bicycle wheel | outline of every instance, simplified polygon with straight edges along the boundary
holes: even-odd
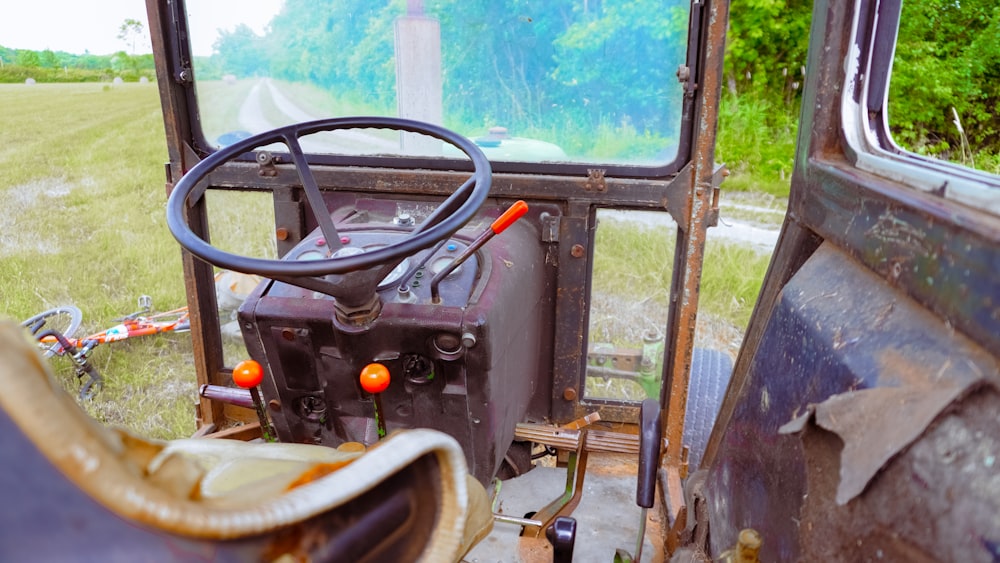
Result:
[[[82,384],[79,393],[79,397],[83,400],[92,400],[96,394],[103,389],[103,379],[94,371],[83,374],[88,376],[86,382],[81,380]]]
[[[80,326],[82,321],[82,312],[75,306],[69,305],[52,308],[29,318],[20,324],[25,327],[36,337],[45,330],[54,330],[66,337],[71,337]],[[45,349],[44,356],[49,357],[54,354],[62,354],[62,347],[57,343]]]

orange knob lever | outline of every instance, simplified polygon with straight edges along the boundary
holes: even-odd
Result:
[[[253,360],[243,360],[234,367],[232,376],[234,383],[241,388],[249,390],[258,418],[264,439],[269,442],[275,441],[274,435],[266,415],[261,397],[257,387],[263,381],[263,370],[261,365],[257,362]]]
[[[495,234],[499,234],[524,215],[528,210],[528,205],[522,200],[518,200],[491,224],[491,229]]]
[[[388,368],[382,364],[378,363],[371,363],[363,368],[360,375],[360,383],[363,389],[373,395],[373,401],[374,411],[378,434],[380,439],[385,437],[387,433],[383,408],[381,402],[380,394],[388,388],[391,379]]]
[[[233,380],[236,385],[245,389],[249,389],[257,386],[263,381],[263,373],[262,366],[257,362],[253,360],[243,360],[234,367],[233,374]]]
[[[362,387],[366,392],[374,394],[380,393],[387,389],[390,383],[390,376],[388,368],[379,363],[371,363],[364,367],[360,376],[360,383]]]
[[[490,230],[485,231],[480,235],[458,256],[447,266],[435,274],[430,286],[432,302],[436,304],[440,302],[438,287],[442,280],[446,277],[494,236],[502,232],[528,212],[528,205],[522,200],[518,200],[490,225]]]

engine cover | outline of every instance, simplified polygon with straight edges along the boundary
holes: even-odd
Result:
[[[452,435],[463,446],[471,472],[484,484],[492,479],[513,440],[515,425],[526,419],[532,404],[544,405],[551,394],[539,372],[551,365],[540,358],[551,358],[551,334],[543,334],[548,300],[543,247],[537,229],[528,221],[518,222],[488,243],[440,283],[440,303],[432,303],[429,285],[434,274],[450,263],[503,209],[488,209],[429,257],[430,249],[408,258],[381,283],[378,292],[383,306],[377,320],[363,328],[345,325],[335,318],[334,298],[271,280],[261,283],[239,309],[239,317],[248,353],[266,369],[261,391],[280,441],[336,446],[348,440],[372,444],[378,439],[372,397],[360,388],[359,375],[365,366],[376,361],[390,369],[391,384],[380,396],[388,431],[415,427],[432,428]],[[363,250],[391,243],[406,235],[407,228],[390,220],[337,225],[348,245]],[[323,245],[319,231],[310,234],[286,255],[286,259],[311,259]],[[420,263],[425,264],[405,281],[404,273]],[[404,280],[409,291],[399,290]]]

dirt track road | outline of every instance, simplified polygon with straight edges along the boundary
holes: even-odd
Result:
[[[247,131],[260,132],[293,123],[316,120],[327,116],[307,111],[281,91],[270,79],[265,78],[258,81],[252,88],[240,107],[238,118],[241,127]],[[353,154],[366,154],[395,153],[399,151],[399,143],[357,130],[346,130],[314,135],[302,139],[301,143],[305,151],[330,152]]]

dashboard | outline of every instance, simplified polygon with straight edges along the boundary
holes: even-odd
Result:
[[[531,419],[541,420],[548,414],[552,339],[543,328],[550,316],[555,266],[545,266],[549,243],[541,241],[537,210],[488,242],[451,271],[447,271],[504,210],[504,204],[485,205],[478,216],[450,238],[405,258],[378,283],[377,292],[382,307],[376,320],[362,327],[338,320],[333,296],[272,280],[262,281],[240,308],[239,319],[249,354],[269,371],[260,390],[280,441],[322,444],[335,447],[346,442],[376,443],[378,434],[374,397],[360,386],[359,375],[371,363],[384,364],[391,376],[389,387],[379,394],[382,420],[388,431],[417,427],[433,428],[450,434],[462,444],[471,472],[485,484],[494,475],[511,445],[516,424]],[[364,253],[401,240],[422,221],[422,215],[363,201],[332,213],[343,245],[336,253]],[[285,253],[285,260],[325,259],[330,252],[320,229],[315,229]],[[431,291],[432,280],[441,273],[436,301]]]

